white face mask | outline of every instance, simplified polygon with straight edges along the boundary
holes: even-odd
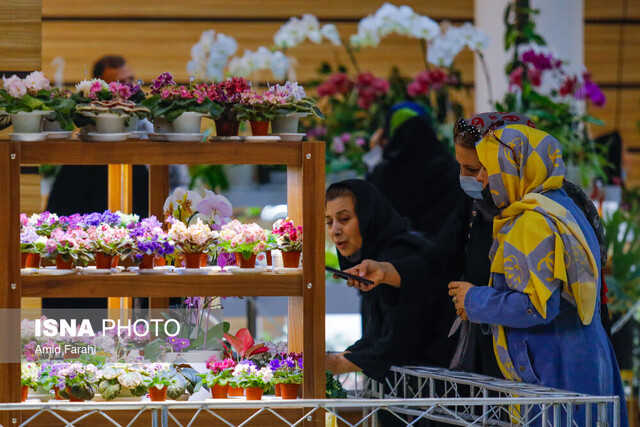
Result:
[[[463,191],[468,195],[474,199],[479,200],[483,198],[482,195],[483,186],[482,182],[477,181],[476,177],[468,176],[460,176],[460,184]]]

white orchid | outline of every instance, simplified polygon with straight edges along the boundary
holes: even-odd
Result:
[[[334,45],[336,46],[340,46],[342,42],[337,28],[334,24],[325,24],[321,29],[322,36]]]
[[[219,81],[224,78],[224,69],[229,59],[237,50],[237,42],[233,37],[220,33],[216,34],[214,30],[203,31],[198,42],[191,47],[191,59],[187,64],[187,70],[189,74],[200,80]]]
[[[248,77],[254,72],[262,70],[271,70],[275,78],[279,80],[284,79],[286,73],[289,68],[289,61],[282,51],[272,51],[265,47],[259,47],[256,51],[246,50],[242,57],[232,58],[228,66],[229,73],[235,76]]]
[[[341,44],[340,37],[334,24],[327,24],[321,27],[318,18],[310,14],[304,14],[301,18],[293,17],[283,25],[274,36],[274,44],[280,49],[285,49],[292,48],[308,40],[316,44],[322,43],[323,38],[337,46]]]

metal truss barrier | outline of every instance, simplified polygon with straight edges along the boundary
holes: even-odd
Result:
[[[424,418],[456,425],[497,426],[523,425],[560,426],[579,426],[573,416],[577,410],[585,411],[585,425],[592,425],[595,420],[598,427],[609,426],[609,414],[613,420],[611,427],[620,426],[620,405],[618,396],[605,397],[585,395],[466,373],[423,367],[393,367],[385,385],[360,376],[357,390],[350,399],[314,399],[245,401],[240,399],[198,401],[142,402],[87,402],[73,403],[61,401],[12,403],[0,403],[0,411],[29,411],[35,413],[28,418],[24,416],[21,426],[26,426],[44,414],[50,414],[60,421],[60,425],[73,426],[96,413],[114,426],[122,426],[108,415],[116,411],[138,411],[126,426],[132,426],[145,413],[151,413],[151,427],[175,425],[182,426],[212,425],[239,426],[256,425],[256,417],[271,414],[279,420],[276,425],[299,426],[311,420],[313,416],[326,418],[328,426],[344,425],[352,427],[377,425],[377,414],[384,412],[407,426],[417,426]],[[218,412],[229,409],[243,410],[244,420],[235,425]],[[187,424],[181,423],[171,411],[189,410],[194,412]],[[300,409],[300,417],[293,420],[282,415],[280,410]],[[67,420],[64,415],[81,411],[87,412],[72,421]],[[344,412],[347,408],[351,410],[347,419]]]

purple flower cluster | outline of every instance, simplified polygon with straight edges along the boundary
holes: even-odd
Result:
[[[121,220],[119,215],[108,210],[106,210],[101,214],[96,212],[96,213],[89,214],[84,217],[84,222],[85,226],[94,226],[96,227],[101,224],[106,224],[112,226],[116,226],[120,224]]]
[[[531,64],[534,68],[540,71],[559,68],[562,64],[562,61],[553,57],[550,53],[537,52],[532,49],[523,53],[521,57],[522,58],[522,62]]]
[[[165,341],[169,343],[172,347],[174,351],[178,352],[184,349],[189,347],[191,343],[189,339],[183,338],[172,337],[168,337]]]
[[[159,94],[165,86],[176,85],[173,75],[169,72],[164,72],[152,81],[151,88],[151,94]]]

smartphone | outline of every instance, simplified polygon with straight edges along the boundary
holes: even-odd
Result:
[[[337,276],[346,280],[351,279],[356,280],[362,283],[369,285],[374,285],[374,282],[370,280],[357,276],[345,272],[328,266],[325,266],[326,271],[328,271],[336,275]]]

